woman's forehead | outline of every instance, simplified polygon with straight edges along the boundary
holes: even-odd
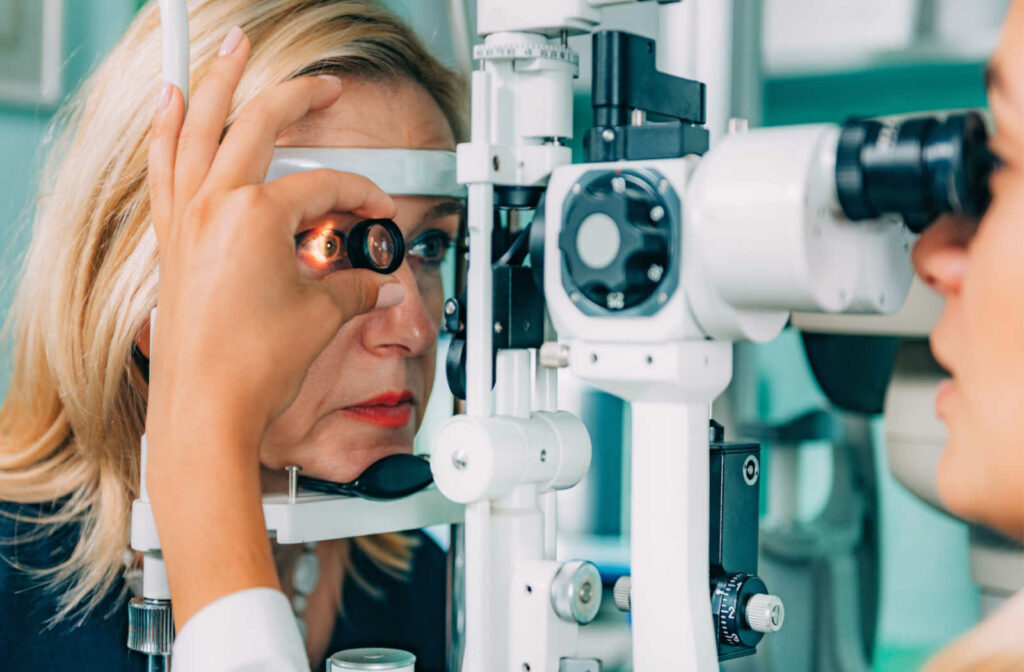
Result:
[[[432,97],[422,86],[407,80],[368,81],[343,77],[343,93],[330,108],[310,113],[287,129],[278,139],[278,145],[301,147],[345,147],[435,149],[455,150],[455,140],[451,126],[440,107]]]

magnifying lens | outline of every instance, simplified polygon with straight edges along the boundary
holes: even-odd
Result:
[[[296,253],[300,261],[319,278],[335,271],[356,268],[368,269],[382,274],[390,274],[399,268],[404,260],[405,246],[404,239],[398,226],[391,219],[367,219],[356,224],[347,234],[334,226],[334,217],[328,217],[322,225],[295,235]]]

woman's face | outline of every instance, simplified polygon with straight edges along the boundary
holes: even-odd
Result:
[[[1016,0],[1009,11],[1001,41],[990,61],[988,95],[996,129],[990,145],[1003,164],[991,177],[992,205],[979,223],[945,218],[923,233],[913,252],[917,273],[946,299],[944,311],[931,336],[931,348],[937,360],[952,376],[940,386],[935,409],[949,428],[949,442],[939,464],[937,479],[940,495],[950,510],[966,518],[978,520],[1017,538],[1024,538],[1024,0]]]
[[[269,426],[259,450],[262,464],[275,472],[289,465],[300,465],[305,475],[345,482],[353,479],[372,463],[386,455],[412,451],[413,438],[421,423],[434,379],[436,349],[444,299],[440,262],[458,231],[462,204],[452,199],[420,197],[395,197],[397,212],[395,219],[408,245],[406,261],[394,274],[405,288],[405,299],[397,306],[364,314],[346,323],[313,363],[293,404]],[[330,108],[307,116],[280,136],[278,146],[415,148],[455,150],[453,131],[438,105],[422,86],[409,82],[366,82],[346,78],[341,98]],[[349,215],[337,215],[336,226],[345,232],[360,219]]]

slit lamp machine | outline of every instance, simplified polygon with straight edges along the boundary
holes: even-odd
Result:
[[[448,663],[453,672],[600,672],[602,661],[579,654],[578,629],[594,620],[603,597],[600,571],[588,560],[556,560],[556,492],[578,484],[591,464],[591,440],[581,420],[558,406],[557,377],[561,369],[629,403],[632,411],[630,573],[613,587],[615,604],[631,614],[634,672],[718,670],[720,661],[754,654],[761,639],[784,626],[784,604],[757,575],[760,450],[757,444],[724,442],[723,428],[711,420],[711,404],[731,381],[733,342],[773,340],[788,323],[791,312],[890,313],[900,309],[911,283],[911,238],[944,211],[977,215],[987,203],[986,130],[978,114],[752,129],[735,119],[709,142],[706,84],[685,77],[679,44],[695,38],[684,5],[708,0],[659,1],[659,39],[598,29],[603,7],[637,0],[478,0],[476,65],[471,77],[471,139],[452,153],[410,150],[278,149],[267,178],[320,167],[363,173],[391,194],[467,196],[469,252],[465,294],[445,303],[445,328],[453,334],[446,367],[452,392],[465,400],[465,414],[450,418],[434,438],[429,465],[436,486],[387,502],[300,490],[293,475],[291,492],[263,497],[268,531],[280,543],[299,543],[445,524],[461,524],[460,534],[453,534]],[[169,589],[146,491],[144,485],[133,509],[132,548],[144,554],[144,589],[131,605],[129,647],[150,656],[150,670],[166,669],[173,639]],[[592,125],[583,138],[585,163],[572,163],[573,85],[580,63],[567,37],[592,33]],[[164,77],[188,94],[188,30],[185,0],[162,0]]]

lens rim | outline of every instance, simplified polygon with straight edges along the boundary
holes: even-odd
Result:
[[[353,268],[362,268],[383,274],[390,274],[397,270],[403,263],[405,254],[405,242],[401,231],[393,220],[380,218],[371,218],[359,222],[349,232],[347,242],[349,256]],[[389,234],[394,242],[395,248],[393,259],[387,266],[381,267],[375,263],[369,249],[369,234],[372,229],[379,226],[384,228]]]

